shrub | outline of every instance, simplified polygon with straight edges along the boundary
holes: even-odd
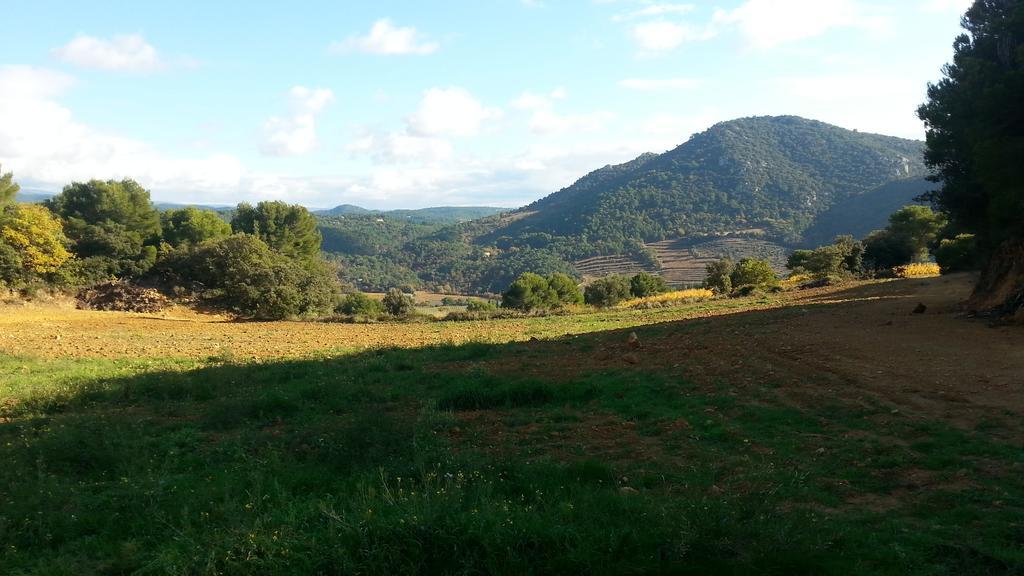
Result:
[[[160,214],[163,241],[172,247],[195,246],[207,241],[220,239],[229,236],[232,231],[231,226],[221,218],[219,214],[211,210],[203,210],[193,207],[167,210]]]
[[[502,302],[503,307],[526,311],[537,309],[543,309],[555,306],[558,302],[558,293],[551,287],[547,278],[531,272],[521,274],[509,287],[503,295]]]
[[[597,307],[609,307],[614,306],[630,297],[630,283],[627,277],[619,275],[611,275],[594,281],[586,287],[584,295],[586,303]]]
[[[864,245],[850,236],[838,236],[832,245],[824,246],[811,250],[797,250],[792,253],[787,261],[786,267],[795,273],[804,273],[809,274],[816,278],[823,278],[833,276],[845,276],[853,274],[860,274],[863,270],[863,263]]]
[[[313,316],[330,312],[336,307],[339,288],[335,273],[323,262],[315,260],[292,260],[273,251],[259,238],[246,234],[236,234],[223,239],[206,243],[179,259],[185,264],[178,270],[179,281],[200,283],[203,296],[224,306],[242,316],[262,320],[271,320],[297,316]]]
[[[713,298],[715,294],[712,290],[705,288],[698,288],[694,289],[690,289],[667,292],[652,296],[631,299],[620,303],[620,307],[638,309],[666,307],[695,302]]]
[[[575,279],[564,273],[556,272],[546,276],[549,287],[554,294],[555,299],[554,304],[556,307],[565,305],[578,304],[582,304],[584,300],[583,293]]]
[[[706,275],[704,283],[704,287],[712,290],[718,294],[727,294],[731,293],[733,286],[732,279],[732,275],[735,269],[735,264],[730,258],[724,258],[715,262],[709,263],[706,267]]]
[[[873,270],[888,270],[894,267],[912,262],[914,255],[914,249],[909,241],[886,230],[878,230],[870,233],[864,240],[865,252],[864,257],[866,267]]]
[[[641,272],[630,278],[630,290],[633,297],[638,298],[644,298],[668,292],[670,289],[662,277],[657,275],[645,272]]]
[[[732,285],[734,290],[741,287],[751,286],[759,289],[772,287],[778,284],[778,279],[775,272],[770,263],[766,260],[751,258],[744,258],[737,263],[730,276]]]
[[[377,318],[385,313],[385,309],[384,305],[381,301],[371,298],[366,294],[362,292],[354,292],[345,295],[336,310],[340,313],[352,316],[360,316],[370,318]]]
[[[951,239],[943,239],[934,252],[936,261],[943,273],[947,273],[979,269],[980,263],[976,240],[974,234],[961,234]]]
[[[469,300],[466,306],[468,312],[488,312],[497,310],[498,306],[492,301],[474,300]]]
[[[84,275],[91,278],[115,276],[121,277],[138,276],[148,271],[156,261],[156,245],[159,241],[161,229],[159,212],[151,205],[149,192],[131,179],[106,181],[92,180],[86,183],[77,182],[65,187],[62,193],[47,201],[46,206],[64,220],[64,231],[71,240],[74,253],[83,260],[82,267]]]
[[[234,231],[257,236],[275,251],[288,257],[299,259],[313,259],[319,255],[322,238],[315,217],[304,207],[297,205],[291,205],[278,201],[264,201],[254,207],[248,204],[239,204],[230,225]]]
[[[398,288],[392,288],[387,291],[382,301],[382,304],[385,311],[392,316],[399,318],[407,317],[413,313],[415,309],[415,304],[413,298]]]
[[[892,272],[895,277],[902,278],[914,278],[938,276],[940,273],[940,268],[938,264],[934,263],[914,263],[893,268]]]

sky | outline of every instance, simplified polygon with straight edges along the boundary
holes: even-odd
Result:
[[[520,206],[566,186],[593,169],[674,148],[715,123],[745,116],[793,114],[857,130],[921,139],[925,131],[914,110],[924,100],[927,82],[939,79],[969,0],[698,0],[677,3],[654,0],[513,0],[324,2],[201,1],[149,2],[5,0],[0,48],[0,163],[26,190],[57,191],[74,180],[134,178],[159,201],[229,205],[242,201],[281,200],[317,208],[347,203],[383,209],[452,205]]]

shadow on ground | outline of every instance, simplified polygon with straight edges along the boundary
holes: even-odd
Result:
[[[13,382],[0,403],[0,543],[0,572],[12,574],[397,574],[711,573],[822,574],[987,574],[1024,571],[1024,463],[1019,444],[999,439],[998,420],[966,430],[941,419],[894,411],[891,398],[873,393],[816,395],[814,403],[792,393],[786,377],[741,364],[755,354],[728,357],[728,368],[700,369],[720,338],[742,339],[776,323],[803,318],[804,311],[779,310],[639,328],[639,347],[627,345],[624,331],[508,345],[473,344],[405,350],[385,349],[328,359],[249,363],[215,357],[205,362],[84,360],[52,362],[0,356],[0,375]],[[842,303],[814,306],[825,317]],[[699,345],[708,346],[698,355],[678,352]]]

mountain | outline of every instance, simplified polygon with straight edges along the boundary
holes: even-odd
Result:
[[[48,192],[33,190],[23,188],[16,193],[15,198],[16,202],[31,203],[40,203],[52,197],[54,194]]]
[[[823,242],[845,232],[859,235],[883,224],[888,213],[919,194],[926,171],[922,158],[923,142],[855,131],[794,116],[745,118],[719,123],[664,154],[644,154],[628,162],[596,169],[569,186],[523,208],[445,227],[372,256],[417,276],[427,286],[466,291],[498,291],[521,271],[547,272],[568,268],[585,277],[640,270],[656,271],[676,285],[701,280],[706,263],[718,257],[768,257],[780,270],[788,252],[810,240]]]
[[[453,224],[491,216],[507,210],[506,208],[469,206],[465,207],[436,207],[417,209],[402,209],[382,211],[378,210],[372,210],[349,204],[344,204],[325,210],[314,211],[315,214],[322,216],[372,215],[383,215],[391,218],[405,220],[411,222],[425,224]]]
[[[818,216],[839,202],[870,192],[892,181],[924,176],[921,142],[848,130],[820,122],[791,116],[745,118],[717,124],[674,149],[661,155],[646,154],[622,165],[607,166],[585,176],[572,185],[510,214],[512,221],[479,239],[484,242],[512,242],[535,235],[587,238],[589,246],[579,248],[596,254],[630,241],[652,242],[685,236],[728,233],[755,229],[769,238],[788,243],[797,242]]]
[[[921,178],[914,178],[891,182],[866,193],[850,197],[835,204],[830,208],[818,215],[814,222],[803,234],[801,245],[811,248],[831,242],[838,234],[849,234],[861,239],[872,231],[884,228],[888,223],[888,216],[903,206],[918,203],[915,198],[935,188],[936,184]]]

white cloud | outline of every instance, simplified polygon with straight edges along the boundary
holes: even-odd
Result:
[[[640,18],[648,17],[685,14],[693,11],[696,7],[692,4],[666,3],[653,3],[626,13],[619,14],[612,16],[612,21],[619,22]]]
[[[523,93],[510,103],[512,107],[519,110],[534,110],[544,108],[550,108],[556,100],[563,100],[569,95],[564,87],[557,87],[548,94],[538,94],[528,91]]]
[[[292,113],[289,117],[271,117],[264,123],[261,150],[264,154],[272,156],[298,156],[311,152],[317,146],[316,117],[333,98],[333,91],[324,88],[312,89],[297,85],[288,92]]]
[[[704,84],[704,80],[693,78],[680,78],[630,78],[624,79],[618,82],[619,87],[637,91],[655,91],[670,90],[674,91],[687,90],[698,88]]]
[[[450,160],[453,155],[453,146],[449,141],[439,138],[416,136],[404,133],[388,133],[377,131],[365,130],[357,138],[346,147],[347,151],[356,155],[363,154],[371,156],[376,162],[384,164],[403,164],[410,163],[424,165],[434,164]]]
[[[601,131],[614,116],[608,112],[601,112],[570,114],[560,114],[549,108],[541,108],[533,112],[529,125],[531,132],[538,135],[553,135],[570,133]]]
[[[602,111],[589,113],[561,114],[554,110],[555,102],[567,98],[567,91],[560,86],[548,94],[539,94],[532,92],[524,92],[511,102],[511,107],[515,109],[530,112],[529,128],[532,133],[538,135],[555,135],[573,132],[590,132],[602,130],[615,115]]]
[[[713,38],[717,32],[711,27],[700,28],[684,23],[677,23],[664,20],[658,20],[635,25],[632,29],[632,37],[644,53],[655,54],[670,51],[685,43],[707,40]]]
[[[718,111],[709,109],[691,115],[681,115],[670,113],[656,113],[638,123],[640,133],[646,145],[645,150],[657,152],[673,148],[687,141],[693,134],[704,130],[719,121],[725,119]]]
[[[890,23],[887,17],[870,9],[856,0],[749,0],[733,10],[719,10],[715,12],[711,26],[735,26],[751,47],[764,49],[819,36],[830,30],[840,28],[850,28],[877,32],[889,29]]]
[[[766,110],[762,113],[775,114],[797,113],[802,116],[819,120],[852,129],[919,139],[923,136],[923,126],[913,113],[917,106],[925,100],[926,83],[923,79],[905,75],[869,74],[841,74],[824,76],[796,76],[777,78],[771,87],[778,93],[776,101],[787,103],[787,110]]]
[[[151,45],[139,34],[113,36],[110,40],[86,35],[77,36],[65,45],[54,49],[50,52],[61,61],[80,67],[107,70],[140,72],[158,70],[166,66],[155,48]]]
[[[147,187],[195,195],[194,199],[212,202],[237,194],[245,171],[237,158],[224,154],[214,154],[198,158],[175,157],[163,154],[143,142],[97,130],[75,120],[71,111],[55,101],[73,82],[69,76],[49,70],[22,66],[0,66],[0,163],[14,172],[17,180],[30,181],[56,190],[74,180],[134,178]]]
[[[434,53],[439,47],[438,43],[426,40],[414,27],[395,26],[390,19],[384,18],[376,21],[365,36],[354,36],[340,42],[332,43],[330,47],[331,51],[338,52],[356,51],[381,55],[425,55]]]
[[[451,88],[432,88],[425,91],[417,111],[406,119],[407,129],[410,134],[417,136],[473,136],[480,132],[482,126],[485,122],[495,120],[501,116],[501,110],[486,107],[465,90],[457,87]]]

